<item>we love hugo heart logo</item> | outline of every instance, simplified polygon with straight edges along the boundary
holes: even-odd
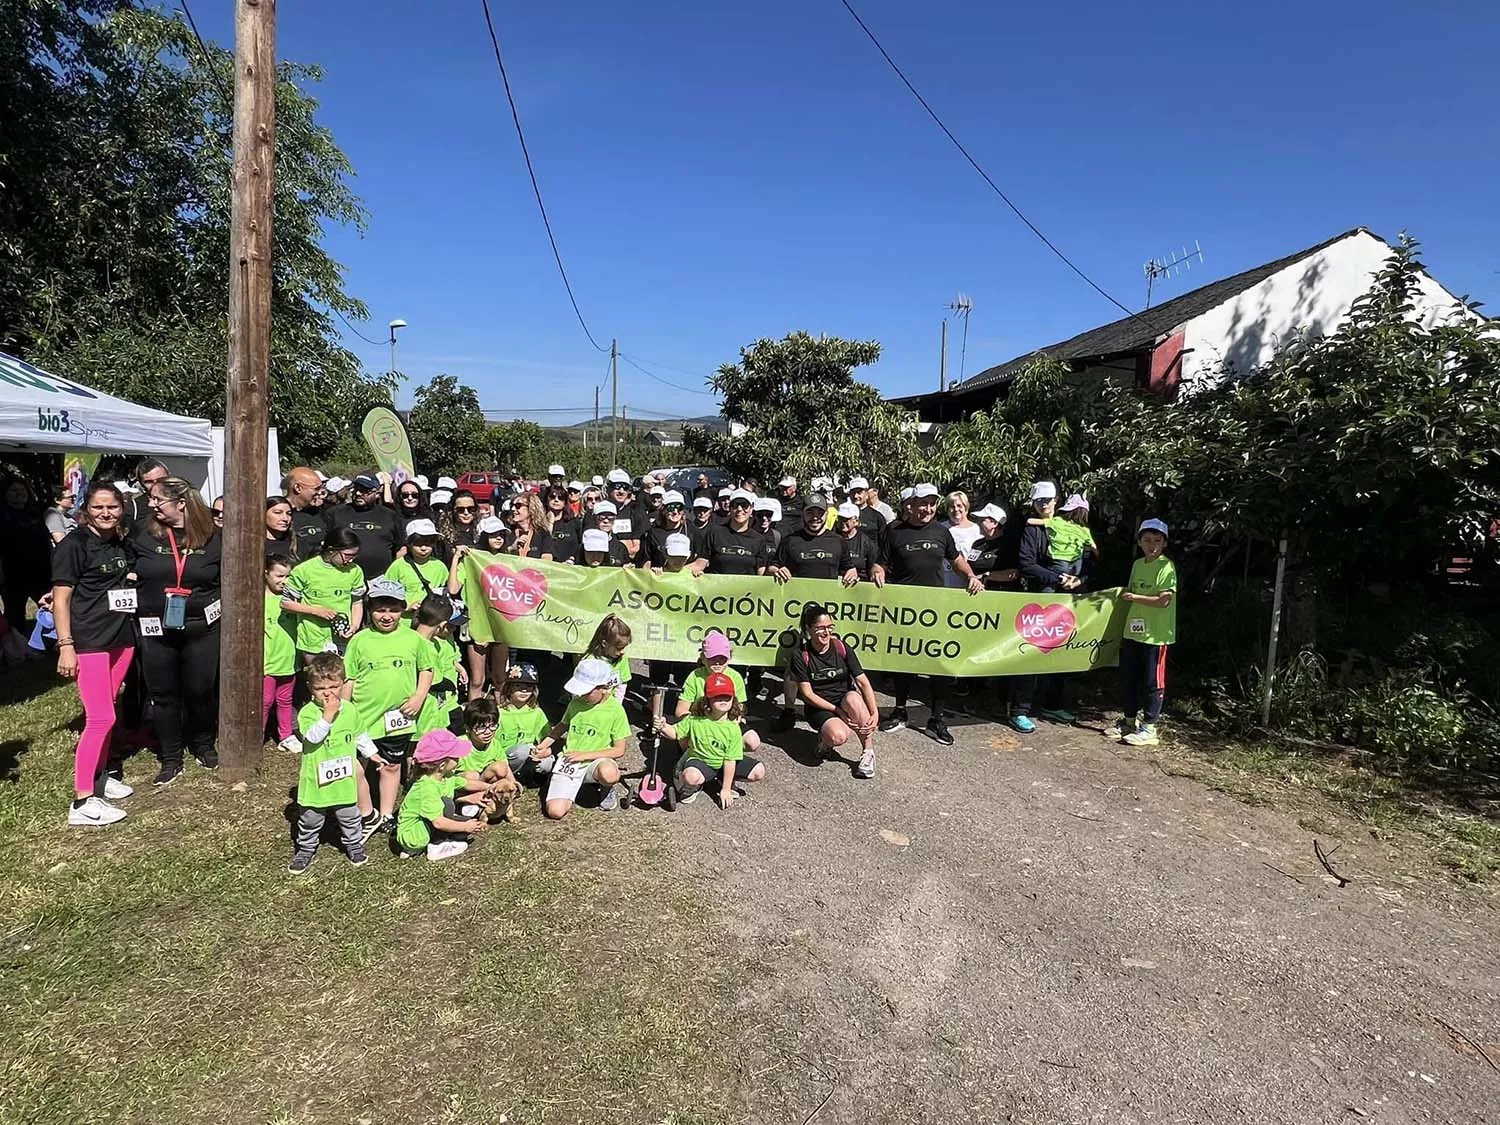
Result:
[[[1063,645],[1072,637],[1077,627],[1076,616],[1066,603],[1056,603],[1044,607],[1037,603],[1028,603],[1019,612],[1016,619],[1016,628],[1023,641],[1044,652],[1049,652]]]
[[[485,595],[489,603],[508,620],[512,621],[533,614],[545,599],[548,586],[546,578],[539,570],[531,569],[515,572],[505,565],[497,563],[486,567],[483,572]]]

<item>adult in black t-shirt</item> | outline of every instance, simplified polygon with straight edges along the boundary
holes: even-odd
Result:
[[[509,551],[524,557],[539,559],[555,559],[551,549],[551,539],[545,525],[546,517],[541,501],[534,493],[524,493],[514,497],[507,517],[513,536]]]
[[[684,535],[692,545],[696,536],[689,524],[683,494],[673,490],[665,493],[659,514],[644,534],[636,562],[641,569],[666,569],[668,561],[667,542],[671,535],[679,534]],[[691,564],[698,556],[695,551],[688,556],[687,565]]]
[[[873,739],[879,712],[873,689],[856,653],[838,637],[827,609],[816,603],[807,603],[801,617],[803,644],[791,653],[787,678],[794,684],[803,702],[805,721],[819,733],[819,751],[834,754],[853,737],[861,747],[861,757],[854,769],[855,776],[866,780],[874,775],[876,762]]]
[[[881,512],[870,505],[871,490],[868,481],[862,477],[853,477],[848,484],[848,501],[858,509],[858,519],[862,529],[878,543],[888,523],[885,516]]]
[[[290,470],[283,482],[283,492],[291,509],[290,535],[296,540],[296,549],[291,556],[298,560],[314,558],[320,554],[324,538],[329,528],[328,513],[321,505],[322,499],[326,494],[323,483],[315,471],[303,465]]]
[[[1006,513],[991,502],[973,514],[980,528],[981,536],[968,551],[966,556],[973,571],[984,583],[986,589],[1016,588],[1019,572],[1015,567],[1005,566],[1008,545],[1005,539]]]
[[[701,534],[695,548],[699,557],[690,568],[696,573],[728,574],[744,576],[762,575],[771,561],[769,547],[764,537],[750,527],[753,498],[746,492],[740,491],[731,496],[728,523],[714,524]]]
[[[353,481],[350,502],[334,507],[328,518],[328,528],[349,528],[360,541],[360,552],[356,560],[367,580],[382,576],[394,560],[398,548],[405,542],[396,511],[379,502],[382,486],[377,477],[363,473]]]
[[[870,580],[879,555],[878,539],[863,530],[860,520],[860,508],[846,501],[838,507],[834,531],[841,539],[843,546],[843,581],[847,585]]]
[[[961,555],[946,528],[934,522],[939,498],[936,488],[931,483],[923,483],[903,494],[903,518],[887,527],[880,551],[880,560],[873,570],[872,579],[878,588],[886,584],[943,587],[945,583],[943,562],[951,563],[953,570],[966,580],[971,595],[979,593],[984,587]],[[928,677],[932,708],[925,732],[941,745],[952,745],[954,741],[942,714],[950,677],[933,675]],[[894,675],[894,708],[880,727],[884,731],[898,730],[907,725],[907,704],[914,674],[900,673]]]
[[[552,561],[571,562],[575,560],[580,549],[580,536],[583,529],[581,520],[571,514],[568,488],[560,486],[549,486],[543,493],[543,503],[546,514],[545,526],[548,532]]]
[[[169,476],[152,486],[152,517],[138,526],[128,541],[137,587],[140,658],[153,708],[153,726],[160,745],[161,768],[152,784],[167,785],[182,773],[185,747],[207,768],[216,768],[217,688],[219,641],[221,541],[208,508],[190,482]],[[171,611],[179,589],[187,589],[181,625],[173,623]]]
[[[126,577],[132,561],[120,534],[125,499],[113,485],[96,481],[82,495],[81,524],[58,543],[52,555],[52,607],[58,640],[58,673],[77,682],[86,720],[75,751],[74,800],[69,816],[70,824],[102,826],[122,818],[125,813],[107,804],[106,799],[130,796],[129,787],[106,777],[108,751],[116,717],[116,702],[135,654],[134,605]]]
[[[781,583],[796,578],[838,579],[845,577],[847,569],[844,539],[833,531],[825,529],[828,501],[821,495],[813,495],[808,501],[801,514],[801,526],[783,536],[777,553],[776,564],[769,572]]]

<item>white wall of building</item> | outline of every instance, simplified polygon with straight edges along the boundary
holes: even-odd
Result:
[[[1368,290],[1376,273],[1383,268],[1392,250],[1384,241],[1365,231],[1358,231],[1273,275],[1224,304],[1187,322],[1183,327],[1186,335],[1181,379],[1184,390],[1216,379],[1227,367],[1242,374],[1270,361],[1280,347],[1298,332],[1329,336],[1343,323],[1356,299]],[[1448,318],[1469,315],[1454,296],[1425,274],[1420,278],[1417,316],[1428,326]]]

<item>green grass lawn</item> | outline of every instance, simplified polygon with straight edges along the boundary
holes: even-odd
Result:
[[[126,770],[139,795],[121,803],[131,816],[108,830],[70,828],[65,824],[78,707],[76,694],[40,663],[8,674],[0,693],[0,1019],[7,1051],[0,1065],[0,1122],[328,1122],[715,1121],[724,1118],[724,1090],[700,1089],[705,1053],[723,1028],[716,998],[729,981],[699,953],[704,916],[662,876],[647,818],[581,814],[563,826],[542,823],[528,794],[521,825],[495,827],[465,857],[449,862],[399,861],[380,848],[360,871],[326,847],[307,876],[288,877],[287,794],[295,779],[295,759],[272,751],[246,793],[232,792],[196,767],[163,794],[150,792],[151,765],[139,757]]]

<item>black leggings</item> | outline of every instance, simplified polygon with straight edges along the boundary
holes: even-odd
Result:
[[[1012,681],[1012,700],[1014,713],[1019,716],[1030,716],[1035,705],[1046,710],[1058,710],[1063,709],[1070,678],[1068,674],[1053,673],[1045,675],[1033,674],[1014,677]]]
[[[894,703],[895,708],[905,709],[914,683],[918,678],[927,680],[929,686],[931,703],[930,711],[932,718],[942,718],[944,713],[944,706],[951,681],[951,677],[938,675],[922,676],[910,673],[894,673],[892,676]]]
[[[191,619],[183,630],[164,630],[162,637],[142,637],[139,646],[142,666],[153,709],[152,723],[160,744],[162,764],[182,765],[185,746],[200,758],[213,749],[217,731],[219,642],[218,624],[210,626],[201,619]]]

